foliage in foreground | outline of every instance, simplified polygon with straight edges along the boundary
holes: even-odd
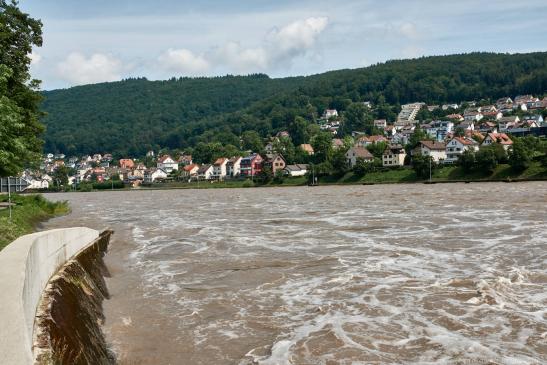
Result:
[[[18,237],[25,234],[31,233],[39,222],[55,216],[65,214],[69,212],[69,207],[67,202],[51,202],[47,200],[41,195],[12,195],[12,202],[16,204],[12,209],[12,219],[9,218],[9,212],[7,208],[0,211],[0,250]],[[9,198],[5,195],[0,195],[0,202],[6,202]]]

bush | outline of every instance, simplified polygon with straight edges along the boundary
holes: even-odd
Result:
[[[495,153],[494,148],[486,147],[477,152],[475,156],[476,160],[476,167],[481,171],[485,171],[491,173],[494,171],[498,164],[498,160]]]
[[[431,175],[438,165],[432,160],[434,159],[430,156],[417,155],[412,157],[412,166],[418,177],[424,179],[429,177],[431,170]]]
[[[459,156],[458,161],[458,165],[461,166],[464,172],[470,172],[475,168],[476,164],[476,156],[474,151],[472,150],[466,150]]]
[[[526,146],[524,142],[520,139],[516,139],[513,143],[512,149],[509,154],[509,163],[514,171],[520,172],[525,170],[530,166],[531,158],[531,152]]]

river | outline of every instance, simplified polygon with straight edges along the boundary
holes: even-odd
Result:
[[[70,201],[72,214],[46,222],[45,228],[85,225],[99,230],[108,227],[116,230],[106,260],[112,276],[107,282],[112,296],[105,304],[106,322],[103,329],[122,364],[443,364],[482,361],[497,364],[534,364],[547,363],[547,182],[511,183],[381,185],[367,186],[133,191],[49,194],[48,199]]]

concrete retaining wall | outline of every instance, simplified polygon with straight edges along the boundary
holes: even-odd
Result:
[[[64,263],[96,240],[100,236],[98,231],[84,227],[51,230],[32,234],[21,237],[0,251],[0,293],[1,297],[0,318],[0,364],[11,365],[24,365],[33,363],[32,343],[35,314],[43,291],[50,278],[55,274]]]

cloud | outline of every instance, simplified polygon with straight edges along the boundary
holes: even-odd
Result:
[[[31,65],[37,65],[42,60],[42,56],[39,54],[33,51],[33,52],[29,54],[29,57],[31,61]]]
[[[239,42],[228,42],[228,43],[212,52],[211,57],[218,66],[225,66],[237,72],[243,72],[250,73],[267,69],[269,64],[269,56],[264,48],[260,47],[254,48],[243,48]]]
[[[252,48],[246,48],[242,46],[240,42],[229,42],[222,46],[214,49],[209,53],[211,63],[219,67],[227,67],[237,72],[243,72],[248,73],[278,68],[289,68],[295,58],[305,55],[316,45],[317,39],[326,27],[328,23],[328,18],[324,17],[311,17],[306,19],[293,22],[281,28],[274,28],[266,34],[262,45]]]
[[[418,31],[415,24],[408,22],[407,22],[400,25],[398,30],[400,34],[410,39],[416,39],[419,35]]]
[[[88,58],[84,55],[77,52],[73,52],[63,61],[58,64],[57,71],[60,77],[70,82],[75,85],[121,80],[121,73],[124,68],[121,61],[109,55],[97,53]]]
[[[195,55],[192,51],[185,49],[173,49],[169,49],[158,57],[158,61],[161,67],[167,70],[186,74],[195,75],[202,74],[209,69],[210,66],[208,61],[201,55]]]

